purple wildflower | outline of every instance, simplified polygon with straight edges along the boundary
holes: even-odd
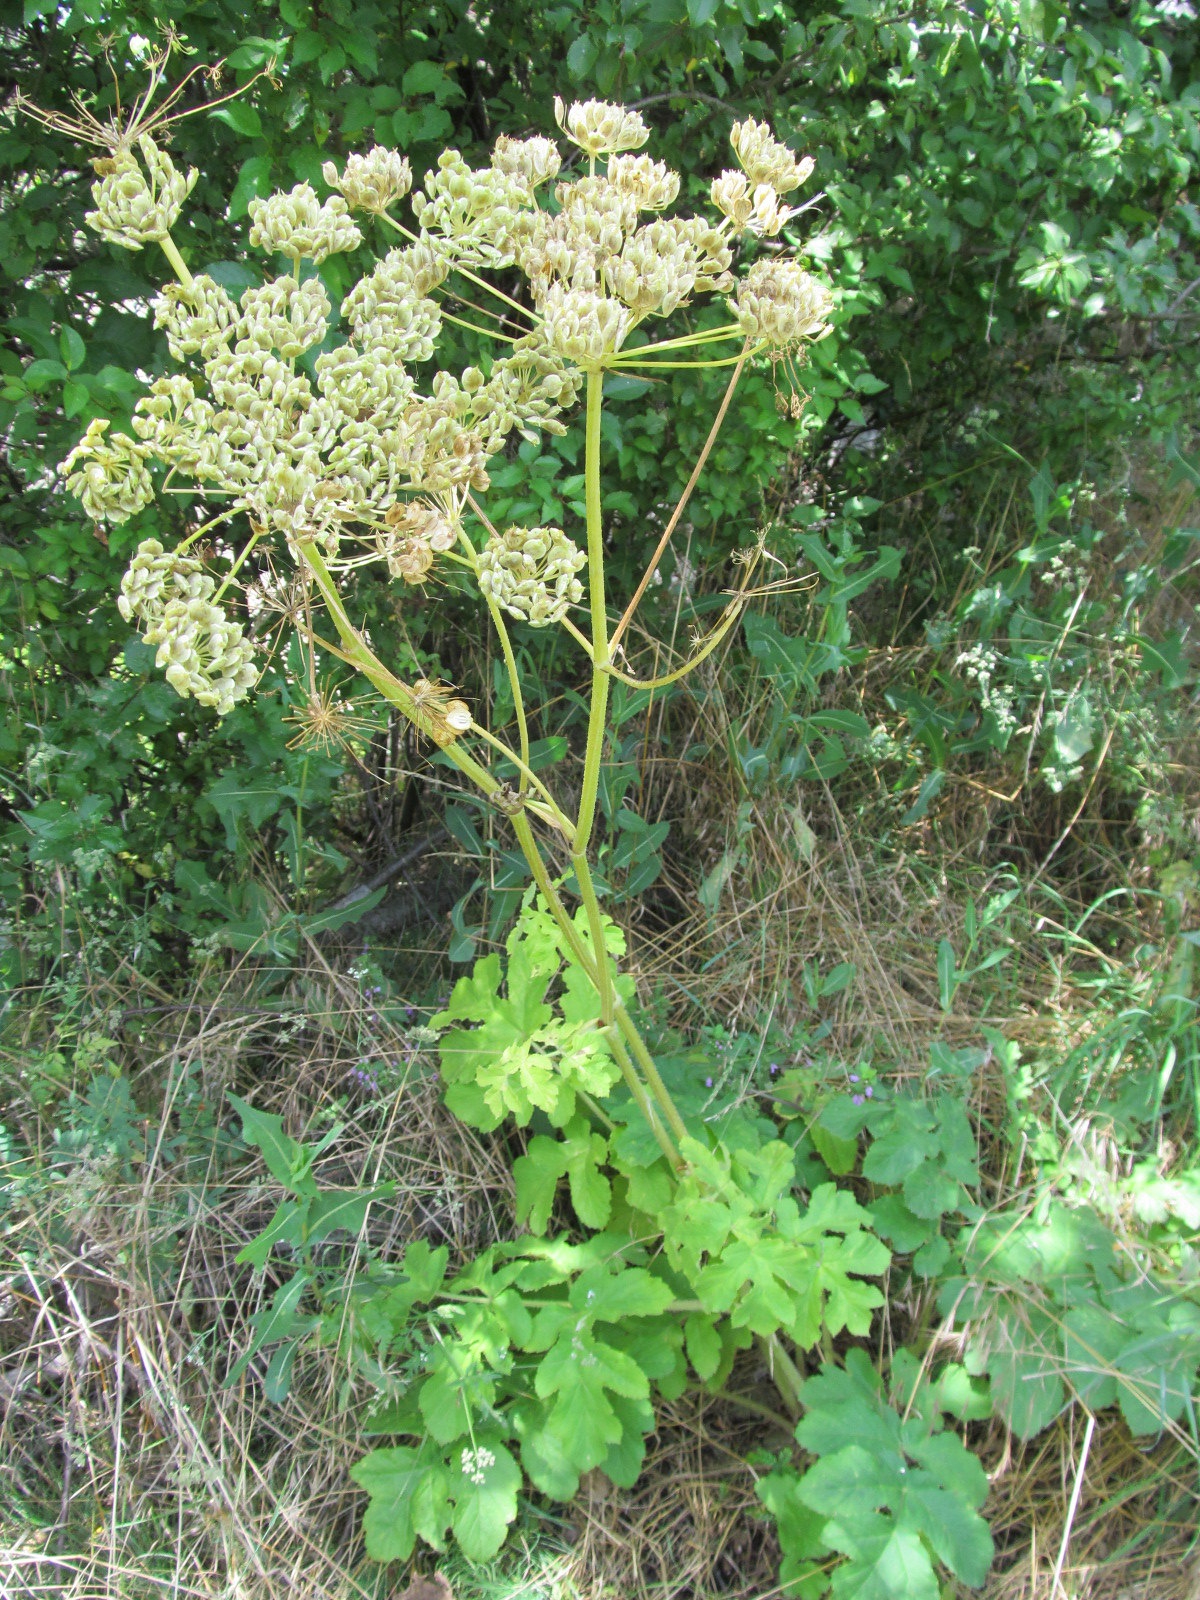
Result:
[[[705,1087],[710,1089],[713,1087],[714,1079],[710,1076],[705,1078]]]
[[[860,1080],[859,1075],[852,1072],[849,1076],[849,1082],[857,1084]]]
[[[864,1095],[860,1094],[855,1094],[851,1097],[853,1106],[861,1106],[864,1102]]]
[[[874,1093],[873,1086],[867,1085],[864,1090],[864,1094],[867,1099],[872,1098]]]

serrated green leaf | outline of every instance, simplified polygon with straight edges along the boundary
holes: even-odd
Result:
[[[451,1528],[464,1554],[472,1561],[489,1561],[503,1544],[509,1525],[516,1517],[518,1489],[521,1483],[520,1469],[508,1449],[495,1437],[480,1435],[475,1448],[467,1447],[458,1452],[453,1464],[458,1470],[452,1481],[454,1505]]]
[[[368,1554],[376,1561],[407,1560],[412,1552],[416,1536],[412,1514],[413,1495],[430,1471],[430,1465],[421,1452],[405,1446],[373,1450],[350,1469],[350,1477],[368,1492],[370,1502],[362,1521]]]
[[[695,1311],[689,1315],[685,1323],[684,1330],[688,1358],[700,1379],[705,1382],[714,1375],[720,1363],[722,1351],[722,1342],[713,1317]]]
[[[1034,1307],[999,1317],[987,1336],[986,1359],[994,1406],[1019,1439],[1029,1439],[1051,1423],[1063,1407],[1065,1396],[1059,1373],[1061,1365],[1056,1328],[1050,1316]]]
[[[559,1182],[567,1170],[567,1156],[562,1142],[541,1135],[531,1138],[525,1154],[514,1161],[512,1170],[515,1190],[515,1212],[518,1223],[527,1223],[535,1234],[542,1235],[546,1232]]]
[[[535,1402],[527,1402],[513,1408],[510,1415],[520,1442],[521,1463],[527,1475],[538,1490],[553,1499],[564,1502],[573,1499],[579,1488],[579,1469],[572,1463],[558,1435],[548,1424],[551,1407]]]
[[[599,1268],[582,1274],[571,1288],[570,1298],[572,1306],[598,1320],[618,1323],[630,1318],[658,1316],[674,1300],[674,1293],[668,1284],[642,1268],[625,1268],[613,1275]]]
[[[576,1329],[574,1316],[540,1363],[535,1379],[535,1392],[543,1399],[555,1398],[546,1426],[555,1434],[567,1458],[581,1472],[599,1465],[622,1434],[622,1425],[608,1397],[608,1391],[632,1399],[647,1400],[650,1386],[646,1375],[628,1355]]]

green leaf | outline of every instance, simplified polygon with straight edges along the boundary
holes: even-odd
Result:
[[[210,112],[210,118],[224,123],[244,138],[259,138],[262,133],[261,117],[256,109],[243,99],[237,99]]]
[[[253,1319],[254,1332],[246,1350],[226,1375],[222,1388],[228,1389],[234,1385],[247,1369],[255,1354],[266,1344],[288,1336],[295,1331],[296,1320],[295,1311],[313,1277],[309,1272],[299,1272],[277,1289],[269,1306]]]
[[[688,1357],[695,1371],[702,1381],[708,1381],[718,1369],[722,1354],[722,1342],[713,1317],[694,1311],[687,1318],[684,1329]]]
[[[370,1503],[362,1521],[368,1554],[376,1561],[408,1560],[415,1542],[412,1509],[415,1492],[428,1476],[431,1468],[421,1452],[406,1446],[373,1450],[350,1469],[350,1476],[370,1495]]]
[[[939,943],[937,951],[937,969],[941,1010],[948,1012],[951,1008],[956,987],[956,960],[954,948],[948,939],[943,938]]]
[[[464,1554],[472,1561],[489,1561],[503,1544],[509,1525],[516,1517],[518,1489],[521,1483],[521,1471],[508,1449],[493,1436],[480,1435],[475,1447],[465,1447],[457,1453],[453,1463],[457,1473],[453,1480],[454,1507],[451,1524],[455,1536]]]
[[[280,1243],[297,1248],[301,1242],[303,1226],[312,1200],[307,1197],[301,1200],[290,1199],[280,1203],[267,1227],[240,1250],[235,1258],[236,1264],[248,1264],[257,1269],[264,1267],[275,1244]]]
[[[364,1224],[372,1201],[395,1194],[395,1184],[390,1182],[365,1190],[322,1190],[309,1201],[306,1231],[307,1241],[311,1244],[319,1243],[339,1228],[357,1236]]]
[[[590,34],[585,33],[576,38],[567,49],[566,60],[568,71],[573,81],[578,82],[584,79],[591,73],[598,55],[598,46]]]
[[[648,1399],[650,1385],[644,1372],[628,1355],[598,1340],[585,1331],[576,1332],[574,1316],[539,1365],[535,1379],[535,1391],[542,1399],[554,1399],[547,1425],[553,1432],[569,1461],[581,1472],[599,1465],[622,1434],[622,1424],[608,1398],[607,1390],[630,1399]]]
[[[521,1463],[527,1475],[538,1490],[553,1499],[564,1502],[573,1499],[579,1488],[579,1470],[571,1461],[558,1435],[547,1423],[551,1408],[537,1401],[528,1401],[514,1406],[509,1415],[520,1442]]]
[[[676,1298],[669,1285],[642,1268],[624,1268],[615,1274],[610,1274],[602,1267],[580,1274],[570,1292],[570,1302],[577,1310],[584,1311],[597,1320],[618,1323],[630,1318],[658,1316]]]
[[[83,365],[86,358],[86,348],[83,338],[72,327],[64,326],[60,336],[60,348],[63,360],[69,371],[74,371]]]
[[[282,1120],[279,1116],[259,1111],[231,1092],[227,1092],[227,1098],[241,1116],[243,1142],[260,1149],[266,1164],[273,1177],[285,1187],[298,1194],[315,1194],[315,1185],[307,1173],[306,1148],[283,1132]]]
[[[1033,1307],[1000,1317],[987,1336],[986,1360],[995,1408],[1018,1437],[1027,1440],[1049,1425],[1062,1409],[1065,1397],[1059,1373],[1058,1334],[1051,1316]]]
[[[518,1223],[527,1223],[536,1235],[545,1235],[558,1185],[567,1168],[567,1157],[562,1142],[541,1135],[531,1138],[525,1155],[514,1160],[512,1169],[515,1188],[515,1212]]]
[[[839,1176],[850,1174],[858,1163],[858,1139],[851,1137],[843,1137],[828,1130],[818,1117],[810,1126],[808,1130],[813,1146],[830,1172]]]

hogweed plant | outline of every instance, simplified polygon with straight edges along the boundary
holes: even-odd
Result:
[[[312,736],[335,734],[340,708],[318,684],[321,657],[357,672],[506,817],[534,880],[504,953],[483,956],[435,1019],[448,1107],[474,1129],[540,1123],[514,1167],[517,1219],[528,1231],[448,1273],[447,1250],[414,1241],[397,1268],[376,1262],[349,1295],[328,1299],[311,1248],[350,1213],[316,1191],[307,1155],[272,1118],[241,1105],[245,1128],[292,1197],[244,1258],[261,1267],[275,1244],[294,1249],[300,1266],[259,1322],[252,1351],[273,1342],[267,1392],[285,1393],[295,1351],[308,1337],[337,1340],[381,1393],[369,1430],[407,1441],[371,1451],[354,1471],[369,1494],[367,1548],[380,1559],[408,1558],[418,1537],[441,1550],[449,1530],[472,1559],[493,1555],[515,1514],[522,1475],[546,1496],[565,1501],[592,1468],[627,1486],[637,1478],[657,1396],[676,1398],[691,1381],[718,1391],[755,1339],[791,1417],[802,1408],[797,1352],[868,1332],[889,1254],[851,1194],[828,1183],[804,1192],[792,1147],[765,1118],[735,1118],[722,1134],[682,1114],[635,1022],[620,932],[602,910],[590,867],[612,684],[658,690],[690,673],[729,633],[750,594],[763,543],[741,555],[742,578],[716,624],[676,669],[647,679],[628,671],[621,645],[687,503],[748,362],[794,360],[826,331],[832,298],[780,243],[811,168],[754,118],[733,127],[736,166],[711,182],[712,216],[670,216],[681,178],[642,150],[650,133],[638,111],[594,101],[554,107],[572,156],[547,137],[500,138],[483,170],[447,149],[411,199],[410,225],[393,215],[413,184],[408,159],[383,147],[325,167],[326,200],[307,183],[250,203],[250,243],[285,270],[234,300],[212,276],[191,272],[171,234],[198,174],[179,172],[143,120],[109,128],[87,221],[107,240],[131,251],[158,245],[175,273],[153,304],[178,371],[155,380],[133,410],[132,436],[94,420],[61,469],[91,517],[119,524],[163,494],[184,489],[212,511],[174,550],[143,540],[121,585],[120,612],[141,629],[174,689],[223,714],[253,691],[261,666],[259,641],[233,613],[272,608],[292,625],[306,666]],[[695,470],[618,616],[606,588],[601,428],[605,377],[683,367],[730,368],[728,385]],[[372,563],[409,587],[455,572],[477,591],[499,643],[515,709],[515,749],[497,737],[465,689],[398,676],[354,618],[347,585]],[[577,794],[554,788],[535,770],[510,624],[563,628],[590,667],[587,737]],[[560,435],[583,403],[586,523],[578,540],[562,527],[495,527],[487,515],[489,464],[518,436]],[[775,1484],[762,1494],[821,1593],[840,1554],[856,1557],[835,1516],[805,1511]],[[399,242],[342,298],[339,323],[317,267],[363,243],[362,218],[391,230]],[[632,345],[634,331],[716,295],[729,309],[719,327]],[[464,323],[489,339],[492,357],[456,372],[433,364],[442,329]],[[563,1178],[578,1226],[551,1234]],[[947,1492],[956,1469],[948,1437],[937,1470]],[[929,1573],[943,1542],[914,1533]],[[759,242],[753,265],[735,271],[741,239]]]

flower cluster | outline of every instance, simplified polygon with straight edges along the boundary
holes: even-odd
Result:
[[[122,581],[118,607],[124,620],[144,623],[146,643],[158,646],[156,662],[176,691],[225,715],[257,682],[253,645],[243,637],[241,625],[231,621],[213,598],[217,584],[197,560],[164,549],[158,540],[142,541]]]
[[[106,419],[94,419],[84,436],[61,465],[60,471],[66,479],[68,489],[81,501],[86,512],[96,521],[124,522],[148,505],[154,498],[154,489],[146,467],[147,449],[121,432],[106,437],[109,423]]]
[[[322,167],[322,175],[326,184],[341,194],[350,210],[381,214],[410,191],[412,183],[411,166],[407,159],[396,152],[377,145],[366,156],[355,154],[350,156],[340,177],[334,162],[325,162]]]
[[[825,331],[832,303],[830,294],[819,282],[792,261],[768,258],[755,262],[739,285],[734,303],[737,320],[748,337],[768,342],[773,348],[785,349],[807,339],[819,338]]]
[[[197,175],[182,176],[146,136],[139,142],[144,169],[129,149],[117,150],[95,192],[94,227],[126,248],[161,239],[183,280],[164,288],[153,309],[179,371],[155,380],[134,410],[132,439],[96,421],[63,465],[69,486],[94,517],[125,521],[152,500],[151,462],[218,499],[223,520],[244,511],[258,538],[280,537],[305,583],[310,549],[336,570],[375,557],[403,584],[423,583],[457,542],[468,498],[488,488],[490,463],[512,437],[562,431],[588,374],[612,365],[644,319],[670,315],[700,294],[730,294],[737,325],[757,348],[784,349],[825,332],[831,297],[791,260],[761,259],[736,286],[732,269],[737,232],[771,235],[794,213],[783,201],[813,170],[752,118],[735,126],[731,141],[741,167],[712,184],[718,218],[667,216],[680,191],[679,175],[641,150],[650,133],[640,113],[599,101],[555,102],[558,125],[586,159],[574,176],[562,178],[560,149],[549,137],[499,138],[488,167],[473,170],[456,150],[445,151],[411,201],[418,232],[361,276],[335,309],[314,266],[363,242],[351,212],[381,216],[412,188],[411,165],[401,153],[379,146],[321,170],[333,194],[323,202],[308,182],[250,204],[250,242],[291,267],[234,297],[210,275],[189,276],[168,233]],[[145,620],[173,683],[223,709],[252,681],[248,644],[216,606],[210,579],[187,566],[135,562],[123,600]],[[581,600],[584,556],[560,529],[512,529],[491,539],[477,559],[478,583],[491,602],[536,626],[559,621]],[[531,311],[509,296],[497,316],[498,354],[460,372],[418,373],[433,356],[443,326],[442,292],[450,273],[514,265],[527,278]],[[426,684],[424,730],[446,742],[472,725],[468,707]],[[554,206],[539,201],[539,189],[554,183]]]
[[[178,172],[168,156],[156,146],[149,134],[141,134],[138,143],[149,178],[130,149],[121,150],[106,164],[112,169],[91,188],[96,209],[86,214],[85,221],[106,239],[129,250],[140,250],[145,244],[166,240],[199,176],[198,169],[191,169],[186,176]]]
[[[516,617],[538,627],[563,620],[568,608],[582,599],[583,588],[576,574],[586,565],[587,556],[557,526],[530,529],[514,526],[502,534],[494,532],[478,559],[478,583],[484,595]]]
[[[361,232],[349,218],[346,199],[336,196],[322,204],[309,183],[303,182],[287,193],[277,193],[269,198],[251,200],[248,211],[251,219],[250,244],[270,254],[280,253],[296,261],[307,258],[319,266],[329,255],[355,249],[362,240]]]
[[[378,546],[392,576],[413,584],[421,582],[434,564],[435,556],[450,549],[456,541],[456,528],[443,510],[428,502],[415,501],[392,507],[385,518],[385,531],[379,536]]]

